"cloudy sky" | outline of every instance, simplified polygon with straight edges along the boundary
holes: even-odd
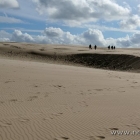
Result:
[[[5,41],[28,42],[35,43],[58,44],[70,44],[83,45],[83,46],[91,44],[105,47],[109,45],[114,45],[117,47],[140,47],[140,0],[92,0],[0,0],[0,41]]]

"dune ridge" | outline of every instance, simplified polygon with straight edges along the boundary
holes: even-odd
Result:
[[[44,62],[55,63],[71,65],[85,66],[89,67],[106,69],[115,70],[127,71],[140,72],[140,53],[139,49],[125,49],[107,50],[107,48],[99,48],[98,51],[92,51],[88,50],[88,47],[82,47],[76,46],[75,48],[71,46],[51,45],[46,45],[32,44],[8,43],[1,43],[0,50],[1,48],[0,55],[6,57],[10,57],[14,59],[28,60],[33,61],[39,61]],[[128,53],[123,53],[126,52]]]

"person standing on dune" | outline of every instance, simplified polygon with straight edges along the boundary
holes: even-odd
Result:
[[[94,47],[95,51],[97,48],[96,44]]]

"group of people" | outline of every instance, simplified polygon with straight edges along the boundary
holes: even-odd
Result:
[[[112,50],[115,49],[115,46],[110,46],[109,44],[108,48],[109,50],[112,49]],[[89,49],[92,49],[91,43],[89,46]],[[96,44],[94,47],[95,51],[97,48]]]
[[[92,49],[91,43],[89,46],[89,49]],[[94,47],[95,51],[97,48],[96,44]]]
[[[109,50],[112,49],[112,50],[115,49],[115,46],[110,46],[109,44],[108,48]]]

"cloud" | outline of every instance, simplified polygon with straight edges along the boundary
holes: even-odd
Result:
[[[69,32],[65,32],[61,29],[60,28],[56,28],[50,27],[51,28],[46,28],[41,35],[33,36],[30,35],[26,33],[22,33],[20,30],[16,30],[11,34],[8,33],[4,31],[0,31],[0,33],[4,35],[5,33],[5,36],[0,36],[0,41],[7,41],[26,42],[32,43],[49,44],[64,44],[88,46],[90,44],[94,45],[96,44],[97,46],[106,47],[109,45],[114,45],[118,48],[125,47],[140,47],[140,33],[135,33],[131,36],[128,36],[128,35],[125,37],[115,39],[113,38],[104,38],[104,36],[100,30],[94,29],[89,29],[82,33],[77,35],[74,35]]]
[[[140,17],[138,15],[134,15],[129,17],[128,18],[121,21],[120,24],[121,28],[126,29],[135,29],[139,27],[140,27]]]
[[[19,8],[19,5],[17,0],[0,0],[0,8]]]
[[[11,40],[11,41],[22,42],[34,42],[34,40],[32,36],[26,33],[22,33],[21,31],[17,30],[15,30],[12,35]]]
[[[90,29],[86,31],[81,34],[77,35],[73,35],[69,32],[65,32],[61,29],[60,28],[56,28],[50,27],[51,28],[46,28],[43,33],[43,35],[39,36],[34,40],[38,40],[36,41],[44,43],[59,44],[75,44],[86,45],[91,43],[102,46],[104,45],[105,41],[104,37],[101,31],[99,30],[94,30]]]
[[[21,20],[13,17],[6,17],[8,16],[4,17],[6,16],[0,16],[0,23],[25,23]]]
[[[76,42],[75,38],[76,36],[71,34],[70,32],[65,32],[61,29],[60,28],[56,28],[50,27],[51,28],[47,28],[44,30],[42,35],[38,35],[35,39],[36,41],[42,43],[61,44],[76,44],[79,42]]]
[[[0,42],[9,42],[11,37],[11,34],[3,30],[0,30]]]
[[[61,29],[60,28],[56,28],[50,27],[51,28],[47,28],[43,31],[42,35],[34,36],[33,37],[30,35],[26,33],[23,34],[20,30],[15,30],[12,35],[11,40],[11,41],[24,42],[42,43],[53,44],[73,44],[86,45],[90,43],[92,43],[98,45],[103,46],[106,41],[105,40],[103,35],[101,31],[97,30],[94,30],[90,29],[86,31],[81,34],[77,35],[73,35],[69,32],[65,32]]]
[[[0,38],[0,42],[9,42],[11,40],[8,38]]]
[[[131,47],[132,42],[131,44],[131,38],[127,35],[126,37],[115,39],[114,41],[117,46],[124,47]]]
[[[140,4],[136,7],[138,8],[138,12],[140,13]]]
[[[86,31],[79,36],[82,37],[85,41],[84,45],[86,42],[89,42],[90,45],[90,41],[93,45],[94,44],[101,46],[103,46],[107,43],[106,42],[103,35],[101,31],[96,29],[92,30],[94,29],[90,29]]]
[[[53,20],[58,21],[60,20],[66,22],[64,23],[68,23],[72,22],[72,24],[76,23],[76,24],[80,23],[79,24],[90,22],[94,22],[98,20],[103,19],[109,21],[116,20],[120,20],[125,18],[129,15],[131,11],[129,8],[120,6],[112,0],[81,0],[73,0],[75,1],[69,0],[58,0],[60,1],[52,0],[31,0],[36,3],[37,9],[37,11],[41,14],[46,14],[49,20]]]
[[[0,30],[0,38],[11,38],[11,34],[3,30]]]
[[[44,31],[44,33],[46,36],[53,37],[58,37],[62,36],[64,32],[59,28],[55,28],[51,27],[50,28],[46,28]]]

